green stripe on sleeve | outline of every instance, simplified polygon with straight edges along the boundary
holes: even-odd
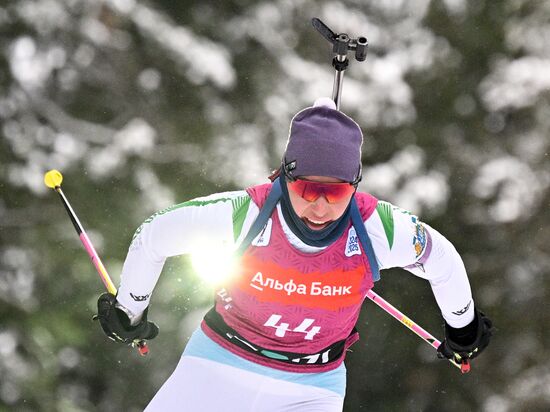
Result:
[[[382,222],[383,226],[388,242],[390,251],[393,245],[394,235],[394,228],[393,209],[391,204],[383,201],[379,201],[376,208]]]
[[[234,240],[237,240],[241,233],[244,222],[247,215],[248,210],[251,198],[248,195],[232,199],[233,211],[232,217],[233,221],[233,226]]]
[[[165,214],[172,211],[183,207],[196,206],[204,206],[210,204],[214,204],[219,202],[223,202],[232,201],[233,199],[227,197],[223,197],[217,198],[213,197],[211,198],[207,198],[191,200],[178,204],[169,207],[155,213],[144,221],[138,228],[134,234],[133,239],[135,239],[143,229],[143,226],[153,221],[157,217]]]

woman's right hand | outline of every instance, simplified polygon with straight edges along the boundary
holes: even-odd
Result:
[[[105,292],[98,299],[98,313],[93,319],[98,320],[105,334],[113,341],[131,345],[137,341],[154,339],[158,335],[159,329],[155,323],[147,320],[147,314],[148,308],[144,311],[140,321],[136,325],[132,326],[129,318],[127,314],[116,306],[117,302],[115,295]]]

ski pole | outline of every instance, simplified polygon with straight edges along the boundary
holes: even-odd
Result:
[[[367,297],[377,305],[416,334],[431,346],[436,349],[441,345],[441,342],[434,337],[429,333],[410,319],[371,289],[367,293]],[[460,369],[463,374],[470,372],[470,364],[468,359],[463,359],[461,363],[459,363],[453,359],[448,360],[455,366]]]
[[[62,174],[56,170],[49,170],[44,176],[44,182],[46,186],[54,190],[58,193],[65,208],[82,243],[93,263],[104,285],[108,292],[114,295],[117,295],[117,290],[102,262],[91,241],[82,226],[76,214],[61,189],[61,185],[63,178]],[[149,350],[145,341],[136,339],[131,345],[137,348],[141,356],[148,355]]]

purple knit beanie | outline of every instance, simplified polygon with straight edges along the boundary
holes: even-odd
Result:
[[[312,107],[306,108],[295,115],[291,122],[290,131],[286,149],[283,159],[283,164],[287,173],[293,177],[306,176],[320,176],[333,177],[349,182],[356,182],[360,179],[361,171],[361,149],[363,137],[361,130],[357,123],[341,112],[336,110],[334,102],[328,98],[319,98]]]

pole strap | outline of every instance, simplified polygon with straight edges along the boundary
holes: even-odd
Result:
[[[280,177],[277,177],[272,183],[270,192],[264,204],[260,210],[258,217],[256,218],[246,236],[241,243],[237,251],[237,255],[241,256],[256,237],[265,227],[268,220],[276,206],[280,198],[282,193]]]
[[[372,275],[373,281],[377,281],[380,280],[380,272],[378,263],[372,244],[365,228],[363,220],[356,202],[355,198],[353,198],[351,204],[350,212],[353,226],[359,239],[361,245],[364,251],[367,256],[369,262]]]

